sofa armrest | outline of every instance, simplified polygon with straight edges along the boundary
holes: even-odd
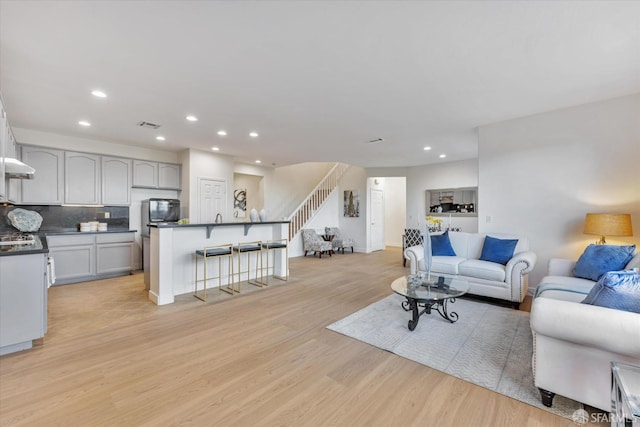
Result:
[[[505,267],[505,283],[511,287],[511,300],[522,302],[527,292],[528,285],[527,274],[532,271],[535,266],[537,259],[537,255],[532,251],[523,251],[515,254],[508,262]]]
[[[532,302],[530,322],[533,333],[583,346],[640,358],[640,314],[581,303],[539,297]]]
[[[408,248],[404,250],[405,258],[409,259],[410,263],[410,274],[417,274],[419,267],[419,262],[424,259],[424,248],[421,244],[417,246],[413,246]]]
[[[548,269],[547,276],[562,276],[573,277],[573,270],[575,266],[576,261],[568,259],[556,258],[550,258],[548,265]]]

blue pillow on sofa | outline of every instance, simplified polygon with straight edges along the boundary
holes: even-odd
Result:
[[[500,239],[486,236],[484,242],[480,260],[489,261],[506,265],[513,255],[518,239]]]
[[[613,271],[603,274],[582,303],[639,313],[640,313],[640,273],[632,270],[627,270],[623,271]]]
[[[604,245],[590,244],[579,258],[572,273],[576,277],[598,281],[602,275],[610,271],[618,271],[624,269],[626,265],[632,258],[635,252],[636,246],[634,245],[621,246],[617,245]]]
[[[433,256],[457,256],[451,245],[447,229],[443,234],[437,235],[431,235],[431,247]]]

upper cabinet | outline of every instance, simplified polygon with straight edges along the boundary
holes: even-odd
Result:
[[[101,159],[99,155],[75,152],[65,152],[65,161],[64,174],[65,191],[64,202],[67,204],[72,204],[93,205],[101,203]]]
[[[34,168],[36,172],[33,179],[27,180],[22,180],[21,187],[21,194],[20,203],[25,204],[51,204],[55,205],[64,203],[64,151],[39,147],[21,146],[22,161]]]
[[[133,160],[133,187],[166,189],[177,190],[181,190],[180,173],[180,165],[176,164],[162,163],[153,162],[138,160]]]
[[[173,189],[178,190],[181,188],[180,173],[180,165],[163,163],[158,163],[158,188],[167,189]]]
[[[129,205],[131,200],[132,172],[132,159],[102,156],[102,160],[101,169],[102,173],[101,177],[102,185],[102,204],[107,205]]]
[[[158,162],[153,162],[138,160],[133,160],[133,187],[158,188]]]

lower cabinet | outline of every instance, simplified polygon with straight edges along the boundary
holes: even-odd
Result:
[[[31,348],[33,340],[41,338],[45,335],[47,328],[47,254],[25,254],[25,255],[0,256],[0,355],[6,354]]]
[[[134,233],[130,232],[117,233],[64,235],[46,236],[50,252],[50,256],[54,259],[56,279],[55,285],[59,285],[92,280],[129,274],[133,269],[132,261],[133,257]]]

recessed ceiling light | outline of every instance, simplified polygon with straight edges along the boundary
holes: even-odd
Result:
[[[215,146],[210,149],[213,151],[219,151],[220,149],[219,147],[215,147]]]
[[[250,132],[249,135],[250,137],[255,138],[259,136],[257,132]]]
[[[161,141],[165,141],[165,137],[163,136],[156,136],[156,140]]]
[[[431,148],[430,146],[425,146],[424,149],[424,151],[428,151],[432,149]]]
[[[93,96],[101,98],[105,98],[107,97],[106,93],[100,90],[94,90],[91,92]]]
[[[186,120],[193,122],[199,121],[198,120],[198,118],[192,115],[188,115],[187,117],[186,115]]]
[[[257,164],[260,164],[261,162],[261,160],[255,160],[256,165]]]
[[[87,121],[79,121],[78,124],[82,126],[88,127],[91,126],[91,125],[92,124]]]
[[[439,157],[442,158],[446,158],[446,154],[440,154]]]
[[[227,134],[227,132],[223,130],[221,130],[216,133],[220,136],[226,136]]]

